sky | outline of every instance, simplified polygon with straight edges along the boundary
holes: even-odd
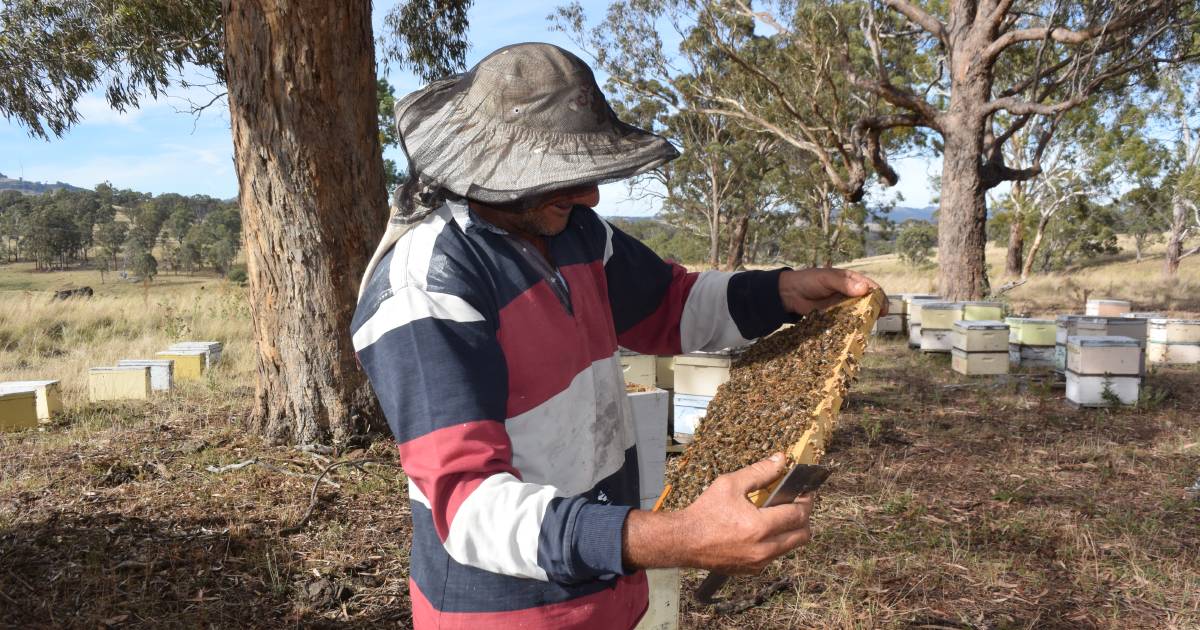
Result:
[[[187,112],[189,101],[201,103],[210,101],[213,94],[204,88],[174,88],[158,100],[145,99],[140,108],[121,113],[110,109],[100,90],[85,96],[78,104],[82,121],[61,137],[49,141],[33,138],[14,121],[0,119],[0,172],[10,177],[47,182],[59,181],[90,188],[105,180],[118,187],[153,193],[203,194],[221,198],[237,197],[237,184],[228,111],[223,98],[196,117]],[[469,67],[500,46],[527,41],[542,41],[556,44],[588,58],[561,33],[551,31],[546,17],[565,0],[525,0],[521,2],[477,0],[469,15],[471,48],[466,59]],[[906,157],[892,161],[902,178],[896,189],[904,198],[898,205],[917,207],[930,205],[934,194],[929,180],[940,170],[940,162],[922,157]],[[598,211],[603,215],[650,216],[658,210],[653,200],[631,196],[625,184],[617,183],[604,186]],[[399,96],[420,88],[423,83],[416,77],[393,68],[386,76]],[[581,1],[591,22],[602,16],[608,0],[585,0]],[[381,32],[383,16],[394,2],[375,2],[373,20],[377,34]],[[193,83],[206,83],[206,78],[190,70],[186,79]],[[405,164],[401,152],[391,148],[384,155]]]

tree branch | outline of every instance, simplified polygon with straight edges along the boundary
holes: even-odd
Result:
[[[1102,24],[1085,29],[1075,30],[1054,26],[1029,28],[1010,31],[999,37],[985,49],[981,56],[985,61],[992,61],[1007,48],[1022,42],[1049,39],[1060,43],[1076,45],[1084,43],[1104,35],[1115,35],[1144,21],[1146,17],[1162,8],[1164,0],[1158,0],[1149,4],[1139,11],[1120,19],[1111,19]]]
[[[919,26],[927,32],[936,37],[945,45],[947,38],[945,25],[934,16],[906,0],[883,0],[883,4],[900,13],[911,22]]]

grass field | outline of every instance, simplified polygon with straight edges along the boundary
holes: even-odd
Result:
[[[407,581],[408,514],[404,479],[386,438],[348,452],[318,452],[263,445],[249,427],[254,365],[245,291],[212,277],[162,276],[150,286],[99,282],[97,272],[34,273],[25,265],[0,266],[0,380],[47,377],[63,378],[69,410],[43,431],[0,435],[0,627],[407,627]],[[1035,373],[974,381],[951,373],[946,358],[920,355],[893,341],[877,340],[869,350],[825,462],[837,469],[820,497],[813,543],[754,578],[738,578],[730,592],[745,595],[774,584],[779,590],[762,604],[738,613],[720,614],[685,603],[682,620],[687,628],[1200,628],[1200,503],[1184,491],[1200,472],[1200,369],[1157,370],[1147,378],[1144,403],[1131,409],[1079,411],[1063,404],[1061,387]],[[1189,259],[1176,283],[1159,282],[1160,257],[1140,265],[1120,257],[1070,273],[1034,280],[1008,294],[1013,308],[1034,313],[1081,309],[1083,289],[1095,297],[1129,297],[1142,310],[1200,311],[1200,258]],[[227,362],[201,382],[144,404],[87,404],[82,383],[86,368],[152,352],[182,338],[223,340]],[[934,270],[908,270],[886,257],[853,263],[894,291],[928,291]],[[47,291],[86,284],[97,290],[95,299],[51,303]],[[306,513],[317,473],[332,461],[347,462],[324,477],[306,527],[294,528]],[[685,572],[685,594],[699,582],[702,572]]]

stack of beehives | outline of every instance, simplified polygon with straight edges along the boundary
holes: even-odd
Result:
[[[1104,336],[1107,331],[1107,321],[1101,318],[1082,315],[1059,315],[1056,319],[1056,339],[1054,361],[1055,371],[1060,374],[1065,374],[1067,361],[1067,343],[1069,338],[1075,336]]]
[[[706,414],[709,405],[720,386],[729,380],[734,353],[692,353],[675,357],[673,374],[674,394],[673,413],[674,437],[678,442],[686,443],[690,442],[698,426]]]
[[[1090,407],[1096,406],[1131,405],[1137,403],[1141,382],[1141,350],[1136,339],[1119,336],[1069,336],[1067,342],[1066,377],[1066,395],[1069,402],[1077,406]]]
[[[879,318],[872,330],[872,334],[879,335],[892,335],[905,334],[907,330],[907,300],[902,296],[888,296],[888,314]]]
[[[1009,364],[1023,368],[1046,369],[1053,368],[1054,364],[1056,325],[1055,320],[1011,317],[1005,320],[1009,327],[1008,354]]]
[[[920,348],[921,344],[922,314],[923,304],[941,301],[940,297],[926,294],[904,294],[904,300],[906,316],[906,328],[908,335],[908,345],[912,348]]]
[[[922,302],[921,309],[920,349],[924,352],[950,353],[953,346],[953,323],[964,319],[964,304],[960,302]]]
[[[985,320],[975,321],[959,320],[954,323],[952,333],[952,370],[965,375],[993,375],[1006,374],[1008,370],[1008,350],[1009,328],[1006,323],[996,320]]]

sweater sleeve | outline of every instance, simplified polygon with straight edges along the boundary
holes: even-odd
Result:
[[[525,483],[513,463],[513,449],[504,424],[508,390],[507,366],[496,333],[496,324],[480,313],[475,296],[437,292],[418,285],[393,282],[388,271],[392,261],[386,259],[369,283],[355,314],[353,344],[398,444],[401,463],[409,479],[409,497],[430,510],[437,535],[449,555],[461,564],[505,575],[565,583],[622,573],[621,532],[628,507],[592,503],[585,496],[559,497],[555,486]]]
[[[786,268],[762,271],[724,272],[717,271],[689,272],[680,265],[663,261],[650,248],[599,218],[604,228],[604,256],[609,295],[620,346],[646,354],[675,354],[700,351],[718,351],[741,346],[772,332],[795,317],[785,310],[778,288],[780,275]]]

